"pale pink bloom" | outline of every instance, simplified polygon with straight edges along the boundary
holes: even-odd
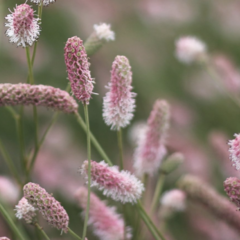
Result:
[[[240,134],[235,134],[234,133],[235,139],[229,141],[229,143],[228,143],[230,147],[229,149],[230,157],[231,162],[232,160],[232,165],[237,169],[235,170],[240,170]]]
[[[23,83],[15,84],[10,84],[6,83],[4,84],[0,84],[0,106],[11,105],[11,106],[18,105],[29,105],[42,106],[65,112],[66,113],[73,113],[77,111],[78,107],[76,102],[67,92],[51,86],[42,85],[38,85],[22,84]]]
[[[9,238],[5,237],[0,237],[0,240],[11,240]]]
[[[75,36],[73,37],[68,39],[64,49],[65,64],[66,64],[68,75],[69,80],[71,84],[72,91],[75,97],[84,104],[89,104],[89,100],[90,100],[93,89],[93,79],[91,78],[91,74],[89,68],[90,64],[88,61],[88,59],[85,48],[81,39]]]
[[[22,219],[23,218],[26,222],[26,223],[30,224],[32,223],[34,218],[36,215],[37,208],[36,210],[32,205],[28,203],[27,199],[23,197],[18,203],[15,207],[16,214],[15,214],[18,219]]]
[[[124,230],[125,224],[123,219],[116,211],[115,207],[111,207],[107,206],[105,202],[101,201],[94,193],[91,193],[90,200],[89,219],[88,223],[93,229],[94,234],[100,238],[98,239],[105,240],[124,240]],[[87,202],[87,197],[88,191],[86,187],[81,187],[75,192],[75,197],[79,204],[82,209],[86,210]],[[127,228],[126,239],[132,238],[129,230],[131,229]]]
[[[134,167],[137,174],[141,177],[145,172],[151,175],[158,171],[161,164],[163,158],[166,154],[167,150],[166,151],[165,144],[166,136],[169,125],[170,112],[168,103],[164,100],[157,100],[154,105],[153,109],[149,117],[148,122],[147,131],[146,129],[145,136],[139,142],[138,146],[135,151],[134,156]]]
[[[33,207],[39,211],[42,215],[45,220],[52,226],[58,229],[60,229],[66,233],[68,232],[69,217],[66,211],[56,199],[44,189],[39,186],[38,184],[32,183],[31,182],[27,184],[23,187],[24,196]]]
[[[34,12],[32,8],[27,4],[26,3],[20,5],[15,8],[13,13],[9,14],[5,18],[8,22],[4,25],[9,28],[7,29],[6,34],[9,38],[11,43],[17,43],[17,46],[27,47],[28,45],[31,46],[38,38],[40,34],[39,19],[35,18],[34,17]]]
[[[96,186],[99,190],[103,190],[103,194],[117,201],[121,201],[123,203],[129,202],[134,203],[140,198],[144,189],[142,182],[129,172],[124,170],[120,171],[117,166],[113,166],[109,167],[104,161],[98,163],[94,161],[91,161],[91,186]],[[84,162],[80,171],[85,177],[87,181],[88,178],[87,174],[88,172],[88,161],[84,161]]]
[[[224,189],[228,196],[231,200],[231,201],[235,203],[238,208],[240,207],[240,179],[239,179],[235,177],[228,177],[224,182]]]
[[[50,4],[51,3],[53,3],[57,0],[30,0],[30,2],[32,2],[38,5],[42,4],[40,3],[43,2],[43,6],[46,6]]]
[[[193,62],[201,60],[201,58],[205,56],[206,52],[206,45],[202,41],[195,37],[189,36],[184,36],[186,37],[182,37],[176,41],[175,46],[176,44],[176,53],[175,53],[178,60],[184,63],[189,64]]]
[[[147,128],[147,124],[145,122],[141,121],[134,123],[129,130],[129,132],[128,133],[130,142],[134,145],[136,145],[140,142],[142,138],[144,138]]]
[[[111,126],[111,129],[118,130],[125,127],[129,124],[133,117],[133,113],[135,108],[135,99],[136,93],[132,93],[132,74],[131,67],[128,60],[125,56],[116,56],[116,57],[112,65],[111,77],[111,81],[107,87],[109,90],[104,98],[103,105],[103,117],[107,125]]]
[[[94,30],[96,34],[96,35],[100,40],[111,41],[115,40],[115,33],[111,30],[111,26],[110,24],[102,23],[100,24],[94,24]]]

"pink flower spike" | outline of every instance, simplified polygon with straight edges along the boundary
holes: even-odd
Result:
[[[91,186],[96,186],[99,190],[103,190],[103,194],[117,201],[121,201],[123,203],[129,202],[134,203],[140,198],[144,189],[142,182],[129,172],[124,170],[119,171],[117,166],[110,167],[103,161],[99,163],[95,162],[96,161],[91,161]],[[87,179],[88,165],[88,161],[84,161],[84,162],[80,171],[85,177],[86,181]]]
[[[138,146],[135,151],[134,156],[134,167],[137,175],[141,176],[145,173],[152,175],[157,172],[161,164],[163,158],[166,154],[167,151],[165,147],[165,143],[167,131],[169,127],[170,110],[168,103],[164,100],[157,100],[154,105],[153,109],[149,117],[148,121],[148,125],[144,135],[140,140]]]
[[[240,170],[240,134],[234,134],[235,138],[235,139],[229,141],[228,145],[230,146],[229,151],[230,155],[230,159],[233,163],[231,164],[237,169],[235,170]]]
[[[128,60],[125,56],[117,56],[114,61],[112,65],[111,77],[111,81],[107,87],[109,90],[104,98],[103,103],[103,117],[107,125],[111,126],[111,129],[118,130],[125,127],[129,124],[133,117],[133,113],[135,109],[135,99],[136,93],[131,92],[133,87],[131,86],[132,82],[132,76],[131,67]]]
[[[224,182],[224,189],[227,194],[233,203],[234,202],[237,206],[239,209],[240,207],[240,179],[239,179],[235,177],[229,177],[231,178],[227,178]]]
[[[28,201],[34,207],[41,213],[43,217],[50,225],[67,233],[68,231],[69,218],[67,213],[63,207],[61,205],[51,194],[47,193],[45,189],[41,188],[38,184],[32,183],[31,182],[27,184],[23,187],[24,196]]]
[[[30,0],[30,2],[32,2],[38,5],[42,4],[40,3],[43,2],[43,6],[46,6],[50,4],[51,3],[53,3],[57,1],[55,0]]]
[[[32,46],[33,42],[35,42],[38,38],[40,34],[39,19],[35,18],[34,17],[34,12],[32,8],[27,4],[26,3],[20,5],[15,8],[13,13],[7,15],[5,18],[8,22],[4,25],[9,28],[7,29],[6,34],[9,38],[11,43],[17,43],[17,46],[27,47],[28,46]]]
[[[92,226],[94,234],[101,240],[124,240],[124,226],[125,224],[123,218],[117,213],[115,208],[107,206],[105,202],[101,201],[95,194],[91,192],[90,202],[89,219],[88,224]],[[79,204],[82,209],[86,210],[87,202],[87,195],[88,191],[86,187],[81,187],[75,192],[75,197]],[[126,227],[126,240],[131,238],[130,228]]]
[[[68,76],[71,86],[72,91],[76,98],[84,104],[89,104],[89,100],[90,100],[93,89],[93,80],[90,73],[89,66],[90,66],[85,49],[83,45],[83,41],[79,38],[75,36],[76,37],[69,38],[65,46],[64,51],[65,63],[67,68]]]
[[[0,240],[11,240],[9,238],[5,237],[0,237]]]

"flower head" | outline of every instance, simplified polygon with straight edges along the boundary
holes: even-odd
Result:
[[[9,238],[5,237],[0,237],[0,240],[11,240]]]
[[[76,98],[84,104],[88,104],[93,90],[93,80],[91,76],[89,68],[90,64],[89,64],[85,48],[83,45],[83,41],[79,38],[75,36],[76,37],[69,38],[65,46],[64,51],[65,63],[67,68],[68,76],[71,86],[72,91]]]
[[[32,205],[28,203],[27,199],[23,197],[19,202],[18,205],[15,206],[16,216],[18,219],[22,219],[22,218],[29,224],[33,222],[35,220],[33,220],[36,215],[36,212],[34,212],[38,209],[35,209]]]
[[[196,61],[200,60],[206,53],[206,45],[200,40],[195,37],[189,36],[185,37],[182,37],[176,41],[175,46],[176,44],[176,56],[178,59],[180,61],[184,63],[189,64]]]
[[[90,201],[89,218],[88,224],[91,225],[96,236],[98,236],[100,240],[124,240],[124,226],[125,224],[123,218],[117,213],[115,208],[107,206],[105,202],[101,201],[94,193],[91,193]],[[81,187],[75,192],[75,197],[79,204],[82,209],[86,210],[87,202],[87,195],[88,191],[85,187]],[[127,232],[126,233],[126,239],[131,239],[130,229],[126,228]]]
[[[169,106],[167,102],[163,100],[157,100],[154,105],[153,109],[150,115],[148,121],[148,125],[144,137],[142,137],[134,154],[134,167],[138,175],[141,176],[145,173],[147,173],[151,175],[155,173],[159,168],[161,164],[162,160],[166,153],[165,142],[167,131],[169,127],[169,123],[170,113]]]
[[[240,206],[240,180],[238,178],[234,177],[229,177],[231,178],[227,178],[224,182],[224,189],[227,194],[233,203],[234,202],[239,208]]]
[[[46,6],[50,4],[51,3],[56,2],[56,0],[30,0],[30,2],[32,2],[38,5],[42,4],[40,3],[43,2],[43,6]]]
[[[33,183],[28,183],[23,187],[24,196],[28,201],[31,205],[41,213],[43,217],[50,225],[67,233],[68,231],[69,218],[67,213],[65,210],[58,201],[37,184]]]
[[[230,155],[230,159],[233,163],[231,164],[237,169],[235,170],[240,170],[240,134],[234,134],[235,138],[235,139],[229,141],[229,143],[228,143],[230,147],[229,149]]]
[[[101,190],[103,190],[103,195],[109,196],[113,199],[117,201],[121,201],[123,203],[129,202],[134,203],[140,198],[144,188],[143,184],[133,175],[124,170],[120,171],[119,172],[118,167],[114,166],[110,167],[103,161],[99,163],[95,162],[96,161],[91,161],[91,186],[95,186]],[[87,179],[88,165],[88,161],[84,161],[81,169],[81,173],[85,175],[86,181]]]
[[[111,129],[119,130],[119,129],[127,126],[130,122],[133,117],[133,112],[135,108],[135,101],[134,97],[137,95],[135,93],[131,92],[132,88],[131,83],[132,85],[132,74],[130,65],[128,59],[124,56],[117,56],[114,61],[112,66],[111,77],[111,81],[108,86],[109,90],[104,98],[103,105],[103,116],[106,124],[111,126]]]
[[[115,40],[115,33],[111,30],[111,26],[110,24],[102,23],[98,25],[96,23],[94,26],[94,30],[96,34],[97,37],[102,40],[111,41]]]
[[[34,12],[32,8],[27,4],[26,3],[20,5],[15,8],[13,13],[7,15],[5,18],[8,22],[4,25],[9,28],[7,29],[6,34],[9,38],[11,43],[17,43],[17,46],[27,47],[28,46],[32,46],[33,42],[35,42],[38,38],[40,33],[39,20],[39,19],[34,18]]]
[[[57,110],[62,111],[66,113],[73,113],[77,111],[78,106],[76,102],[67,92],[51,86],[42,85],[18,84],[11,84],[5,83],[7,84],[0,84],[0,106],[11,105],[11,106],[18,105],[31,105],[48,107]]]

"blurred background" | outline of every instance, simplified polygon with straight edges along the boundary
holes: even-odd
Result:
[[[90,57],[92,77],[96,80],[94,91],[99,95],[94,95],[89,105],[91,129],[113,162],[117,163],[119,158],[116,133],[106,126],[102,117],[102,99],[106,92],[105,87],[110,79],[111,65],[116,55],[125,55],[130,61],[132,67],[134,92],[137,92],[135,116],[130,126],[123,130],[125,163],[126,168],[132,172],[132,158],[135,146],[131,129],[138,124],[147,120],[155,99],[167,99],[171,106],[171,125],[167,145],[169,153],[180,151],[185,155],[186,160],[182,167],[168,177],[163,190],[168,190],[175,187],[176,180],[184,173],[192,173],[213,185],[219,192],[225,195],[223,189],[223,182],[227,177],[240,175],[232,166],[228,158],[228,140],[233,138],[233,134],[240,132],[240,108],[228,99],[226,92],[238,94],[240,86],[240,49],[239,45],[240,35],[240,0],[234,0],[130,0],[67,0],[69,1],[57,0],[57,2],[43,9],[42,29],[39,41],[34,69],[35,83],[47,85],[65,89],[68,82],[63,53],[65,43],[69,37],[78,36],[85,41],[93,30],[93,25],[104,22],[110,23],[117,39],[106,44],[95,54]],[[57,122],[49,133],[37,159],[31,181],[38,183],[49,191],[63,204],[69,214],[71,228],[80,234],[82,230],[83,222],[80,214],[81,210],[74,201],[74,191],[85,182],[77,171],[86,157],[86,137],[73,115],[61,114]],[[168,221],[169,239],[188,240],[196,239],[223,240],[231,240],[238,239],[236,233],[221,221],[214,218],[201,207],[190,204],[185,212],[177,214]],[[24,49],[9,43],[5,35],[4,18],[15,5],[25,3],[19,0],[0,0],[0,83],[15,83],[26,82],[28,69]],[[211,57],[224,85],[224,91],[219,92],[212,83],[212,79],[202,66],[195,64],[186,66],[178,61],[175,56],[175,42],[180,36],[193,35],[205,42]],[[0,137],[20,171],[19,158],[19,150],[14,119],[5,108],[0,107]],[[30,151],[34,144],[32,107],[25,108],[24,125],[25,147]],[[50,121],[53,111],[39,108],[40,133],[44,132]],[[0,156],[0,175],[11,178],[2,156]],[[10,230],[0,217],[0,236],[5,234]],[[12,201],[12,206],[16,205],[22,194],[21,190]],[[59,232],[48,228],[49,236],[59,236]],[[102,160],[93,147],[93,160]],[[91,235],[91,229],[89,229],[89,240],[98,239]],[[83,117],[83,109],[80,103],[79,111]],[[151,184],[155,183],[156,179],[151,179]],[[3,195],[0,184],[0,195]],[[109,200],[109,204],[116,204]]]

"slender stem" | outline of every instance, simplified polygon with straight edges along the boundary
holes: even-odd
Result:
[[[124,169],[123,158],[123,150],[122,137],[122,133],[121,128],[117,131],[118,143],[119,150],[120,156],[120,164],[119,164],[120,166],[120,170],[123,170]]]
[[[90,203],[90,197],[91,179],[91,145],[90,134],[89,117],[88,112],[88,108],[87,104],[84,104],[84,111],[86,124],[87,130],[87,143],[88,161],[88,192],[87,203],[85,215],[85,219],[84,223],[83,234],[82,239],[85,239],[86,234],[87,230],[88,220],[89,211]]]
[[[92,133],[90,131],[90,135],[91,141],[95,147],[97,149],[99,153],[106,162],[111,166],[113,165],[111,161],[108,157],[105,152]],[[76,112],[75,114],[78,122],[84,131],[87,132],[87,128],[85,123],[79,114],[79,113]]]
[[[45,239],[50,240],[50,239],[45,232],[41,226],[37,223],[33,224],[36,226],[38,230],[40,230],[42,234],[45,238]]]
[[[19,117],[18,113],[10,106],[6,106],[6,108],[11,114],[16,121]]]
[[[150,214],[151,216],[154,211],[156,207],[159,200],[162,189],[165,179],[166,176],[165,173],[160,173],[157,184],[155,190],[153,199],[150,210]]]
[[[12,174],[20,185],[22,185],[20,178],[18,175],[17,171],[13,162],[11,158],[3,145],[2,141],[1,140],[0,138],[0,151],[2,155],[5,160],[6,163]]]
[[[68,232],[77,239],[81,240],[83,239],[79,237],[74,231],[69,228],[68,227]]]
[[[35,139],[34,137],[35,141],[35,149],[39,148],[38,147],[38,134],[39,136],[38,127],[38,120],[37,107],[35,106],[33,106],[34,124],[35,122]]]
[[[32,65],[30,55],[29,47],[26,47],[26,54],[28,65],[28,70],[29,82],[30,84],[34,84],[33,73],[32,69]]]
[[[5,209],[0,202],[0,212],[8,224],[9,226],[12,230],[17,236],[20,240],[26,240],[26,239],[19,230],[9,215]]]

